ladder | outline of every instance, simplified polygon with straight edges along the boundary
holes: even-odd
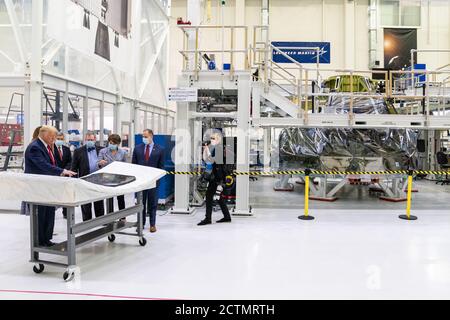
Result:
[[[0,168],[0,171],[6,171],[9,169],[22,169],[23,171],[24,159],[22,159],[22,164],[19,166],[10,166],[11,159],[14,157],[23,156],[23,152],[16,151],[12,151],[15,143],[16,136],[20,135],[22,131],[23,130],[11,130],[10,135],[10,139],[8,147],[7,152],[3,153],[0,153],[0,155],[5,157],[4,163],[2,168]]]
[[[14,113],[19,114],[23,116],[24,112],[23,110],[24,102],[24,94],[20,93],[14,92],[11,97],[10,104],[9,102],[8,112],[6,118],[5,124],[8,124],[9,117]],[[13,105],[15,97],[20,97],[20,106],[14,105]]]

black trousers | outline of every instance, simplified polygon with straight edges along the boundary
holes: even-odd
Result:
[[[81,206],[83,221],[87,221],[92,219],[92,204],[87,204]],[[94,203],[94,208],[96,218],[97,217],[103,216],[105,213],[104,205],[104,201],[102,200],[103,201],[98,201]]]
[[[53,238],[53,234],[55,221],[55,207],[38,206],[38,241],[41,246],[45,244]]]
[[[214,181],[210,181],[212,182],[209,182],[206,194],[206,220],[207,220],[211,221],[212,217],[212,213],[214,198],[218,185],[218,183]],[[219,204],[225,219],[231,218],[229,211],[224,199],[220,198],[218,201]]]
[[[125,209],[125,196],[123,195],[117,197],[118,202],[118,206],[119,210],[121,210]],[[108,213],[110,213],[114,212],[114,198],[107,199],[109,207]]]

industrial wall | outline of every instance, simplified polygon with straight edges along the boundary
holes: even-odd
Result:
[[[322,66],[327,69],[350,68],[362,70],[369,70],[369,0],[270,0],[270,40],[275,41],[323,41],[331,43],[331,64]],[[428,1],[422,1],[421,16],[421,25],[418,29],[418,49],[450,49],[450,2],[446,0],[431,0],[428,7]],[[178,51],[182,49],[182,33],[176,26],[176,17],[182,17],[186,21],[187,11],[187,0],[172,0],[171,43],[170,86],[175,86],[178,75],[182,67],[182,59]],[[223,20],[225,24],[235,24],[241,13],[241,8],[245,7],[244,21],[238,23],[250,26],[261,24],[261,0],[228,0],[226,4]],[[446,53],[436,54],[419,54],[419,62],[426,63],[430,69],[436,68],[450,62],[450,54]],[[202,24],[220,25],[221,19],[219,1],[212,1],[211,18],[208,22],[206,0],[203,4]],[[209,34],[202,38],[201,47],[221,48],[220,31],[215,34]],[[383,67],[383,26],[378,22],[377,29],[377,58]],[[354,5],[354,11],[348,9]],[[249,42],[253,39],[250,35]]]

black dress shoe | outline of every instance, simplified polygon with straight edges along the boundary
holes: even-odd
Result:
[[[213,223],[209,220],[205,220],[201,221],[199,224],[198,222],[198,226],[203,226],[212,224]]]
[[[56,244],[51,241],[47,241],[49,242],[46,242],[44,246],[48,247],[52,247],[56,245]]]
[[[219,223],[228,223],[232,222],[232,219],[230,218],[224,218],[216,222]]]

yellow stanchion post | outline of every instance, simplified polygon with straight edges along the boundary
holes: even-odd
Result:
[[[399,217],[400,219],[413,221],[419,219],[415,216],[411,215],[411,200],[412,194],[413,174],[413,170],[410,170],[408,176],[407,198],[407,204],[406,215],[400,215]]]
[[[308,221],[316,219],[313,216],[309,215],[309,201],[310,181],[310,177],[311,171],[310,169],[306,169],[305,172],[305,190],[304,209],[304,215],[297,217],[301,220],[308,220]]]

